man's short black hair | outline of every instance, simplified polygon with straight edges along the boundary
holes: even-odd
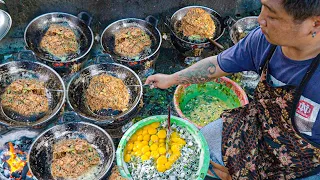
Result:
[[[305,20],[310,17],[315,16],[320,16],[320,0],[283,0],[283,4],[284,8],[289,15],[293,16],[294,19],[298,21],[301,21]]]

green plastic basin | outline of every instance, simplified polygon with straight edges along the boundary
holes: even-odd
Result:
[[[173,116],[171,116],[171,123],[175,123],[176,125],[188,130],[190,134],[194,137],[195,141],[201,149],[200,157],[199,162],[199,168],[197,172],[197,180],[201,180],[204,179],[208,171],[210,158],[208,145],[204,137],[198,128],[197,129],[194,125],[187,121],[181,118]],[[124,150],[126,146],[127,143],[132,135],[138,130],[146,126],[155,122],[162,122],[167,120],[167,116],[165,115],[159,115],[155,116],[152,116],[142,120],[138,122],[128,129],[120,141],[120,142],[117,149],[116,156],[117,163],[121,176],[128,179],[132,179],[131,175],[124,160]]]

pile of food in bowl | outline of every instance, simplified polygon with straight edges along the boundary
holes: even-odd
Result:
[[[139,104],[142,97],[142,82],[136,73],[129,68],[123,65],[115,63],[104,63],[102,64],[96,64],[90,65],[73,76],[69,82],[67,88],[67,101],[71,109],[77,113],[83,120],[105,127],[109,129],[119,128],[130,121],[131,116],[140,110]]]
[[[196,128],[189,123],[179,118],[175,117],[172,118],[171,129],[168,140],[166,140],[167,134],[167,125],[166,116],[158,116],[148,118],[137,123],[127,131],[120,143],[117,154],[117,162],[121,173],[125,178],[140,179],[193,179],[198,179],[206,174],[208,167],[209,157],[203,157],[205,156],[209,156],[207,144],[203,137]],[[125,165],[121,166],[123,162]],[[136,129],[134,133],[132,131]]]
[[[122,56],[134,59],[139,59],[139,55],[143,50],[151,51],[150,47],[152,42],[149,35],[142,29],[138,27],[128,27],[122,29],[115,33],[115,52]]]
[[[47,98],[46,93],[45,83],[34,79],[18,79],[13,82],[6,88],[4,93],[1,96],[1,103],[3,107],[10,109],[16,112],[25,116],[30,116],[34,114],[43,113],[49,111],[49,103]]]
[[[69,27],[57,24],[52,24],[44,35],[40,43],[40,47],[45,51],[48,52],[53,55],[62,59],[66,59],[68,55],[77,53],[78,50],[79,52],[79,46],[75,32]]]
[[[96,149],[90,144],[86,140],[78,138],[79,139],[69,139],[60,141],[53,145],[53,156],[51,168],[51,172],[54,177],[67,178],[76,178],[81,175],[89,171],[95,166],[101,164],[100,156]]]
[[[215,31],[216,27],[214,22],[210,14],[203,9],[201,8],[190,8],[184,17],[182,18],[180,27],[178,29],[183,35],[183,36],[188,38],[189,41],[194,42],[192,41],[198,42],[196,41],[200,42],[205,41],[206,38],[213,38]]]
[[[61,110],[65,100],[65,86],[61,77],[51,68],[41,63],[21,59],[18,61],[11,61],[0,65],[0,91],[0,124],[9,128],[42,128],[46,126],[56,118],[57,118]],[[31,55],[26,53],[23,55]]]
[[[32,174],[39,180],[68,179],[76,180],[101,179],[105,178],[107,173],[111,167],[114,157],[115,150],[113,142],[111,138],[107,132],[98,126],[89,123],[81,122],[72,122],[54,126],[41,133],[34,141],[28,153],[28,166]]]
[[[222,77],[217,80],[200,85],[193,84],[191,85],[179,85],[176,89],[174,96],[174,105],[177,112],[179,116],[191,122],[199,128],[200,128],[218,119],[224,110],[236,108],[244,105],[248,103],[248,99],[243,89],[233,81],[226,77]]]
[[[129,92],[126,86],[122,80],[118,78],[105,74],[101,74],[99,75],[93,76],[91,80],[90,81],[88,88],[86,92],[86,98],[89,108],[94,112],[110,108],[114,110],[119,110],[124,111],[128,109],[129,99],[130,97]]]

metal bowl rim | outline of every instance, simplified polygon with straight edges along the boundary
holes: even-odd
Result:
[[[187,9],[196,8],[200,8],[204,9],[209,10],[216,13],[217,14],[221,17],[222,17],[218,12],[210,8],[203,6],[188,6],[184,7],[178,10],[172,15],[170,19],[170,23],[172,24],[172,20],[175,15],[182,10]],[[206,45],[211,43],[210,41],[203,43],[193,43],[180,38],[174,31],[175,31],[173,28],[173,31],[171,31],[172,34],[181,41],[188,44],[193,45]],[[216,38],[213,40],[215,41],[221,38],[223,35],[225,31],[225,26],[224,28],[222,24],[221,23],[221,27],[222,31],[220,35]],[[224,22],[219,22],[222,23]]]
[[[100,44],[104,51],[108,51],[104,48],[103,43],[103,37],[105,33],[105,31],[113,25],[119,22],[129,20],[137,21],[141,21],[146,23],[152,26],[157,32],[159,36],[159,40],[160,38],[158,45],[156,49],[153,53],[146,57],[140,59],[136,61],[130,61],[122,60],[120,61],[127,62],[138,62],[142,61],[146,59],[148,59],[156,54],[160,49],[162,42],[162,37],[160,32],[158,28],[147,21],[142,19],[134,18],[123,18],[125,19],[121,19],[114,22],[108,25],[104,30],[101,35],[100,40]]]
[[[111,121],[109,120],[99,120],[85,116],[76,112],[74,108],[70,102],[69,97],[69,90],[72,82],[77,78],[78,78],[81,73],[89,68],[93,66],[100,66],[98,65],[106,66],[110,64],[112,64],[118,66],[119,66],[128,70],[138,79],[139,84],[141,84],[140,89],[141,90],[139,94],[139,100],[133,105],[131,107],[126,113],[118,117],[121,118],[132,112],[134,108],[138,106],[143,95],[143,91],[141,79],[139,77],[133,70],[121,64],[115,63],[102,63],[100,64],[94,64],[87,67],[83,69],[74,75],[72,77],[69,81],[67,85],[66,99],[68,104],[73,111],[80,116],[86,119],[88,119],[99,124],[103,124],[108,123]]]
[[[234,44],[239,43],[233,38],[232,34],[233,36],[234,32],[233,30],[236,25],[240,22],[246,19],[254,19],[258,20],[258,16],[246,16],[248,17],[244,17],[240,19],[239,19],[236,21],[235,22],[230,28],[229,32],[229,36],[233,43]],[[259,27],[258,25],[257,27]]]
[[[66,88],[64,82],[58,73],[52,69],[52,68],[45,64],[38,62],[29,61],[25,60],[21,60],[23,61],[12,61],[1,64],[0,63],[0,67],[2,67],[8,64],[15,63],[34,63],[44,67],[48,69],[55,74],[58,78],[62,86],[63,90],[63,96],[62,101],[56,112],[52,113],[47,119],[41,122],[37,123],[33,125],[32,126],[37,126],[47,122],[55,116],[56,116],[63,106],[65,102],[66,98]],[[29,126],[13,126],[15,127],[11,127],[12,128],[26,128],[31,126]],[[9,127],[10,128],[10,125]]]
[[[25,29],[24,34],[24,40],[27,47],[29,47],[26,39],[26,34],[29,27],[33,22],[41,18],[42,17],[49,15],[58,14],[60,14],[72,17],[78,19],[86,25],[90,32],[91,36],[91,43],[87,51],[82,55],[78,57],[68,61],[62,61],[64,62],[56,61],[52,60],[41,57],[41,58],[39,56],[39,58],[49,62],[53,63],[57,62],[62,63],[67,63],[76,61],[82,58],[87,55],[90,51],[94,43],[94,37],[92,29],[87,25],[83,22],[83,20],[76,16],[68,13],[60,12],[49,12],[51,13],[46,13],[36,17],[29,23]]]
[[[0,36],[0,40],[4,38],[7,34],[11,28],[12,24],[12,19],[10,15],[10,14],[5,11],[1,9],[0,10],[2,12],[8,17],[9,23],[7,27],[6,32],[5,30],[2,36]]]

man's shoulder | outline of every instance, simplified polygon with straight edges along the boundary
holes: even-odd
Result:
[[[259,27],[255,29],[248,35],[251,35],[247,38],[249,38],[246,43],[250,43],[249,50],[251,53],[252,58],[256,65],[256,67],[260,66],[262,62],[263,64],[265,59],[270,52],[272,45],[270,42],[269,43],[265,36],[262,32],[260,27]],[[277,56],[279,55],[279,51],[275,51],[275,56]]]
[[[263,52],[267,50],[271,45],[267,40],[260,27],[257,27],[249,33],[246,37],[242,39],[230,49],[231,50],[226,52],[231,53],[234,51],[238,53],[250,52],[251,54],[252,55],[263,54]]]
[[[246,37],[241,40],[236,44],[230,48],[224,51],[218,55],[218,62],[220,67],[224,72],[233,73],[243,71],[254,71],[259,72],[259,67],[262,61],[268,52],[272,44],[269,43],[259,27],[250,32]]]

